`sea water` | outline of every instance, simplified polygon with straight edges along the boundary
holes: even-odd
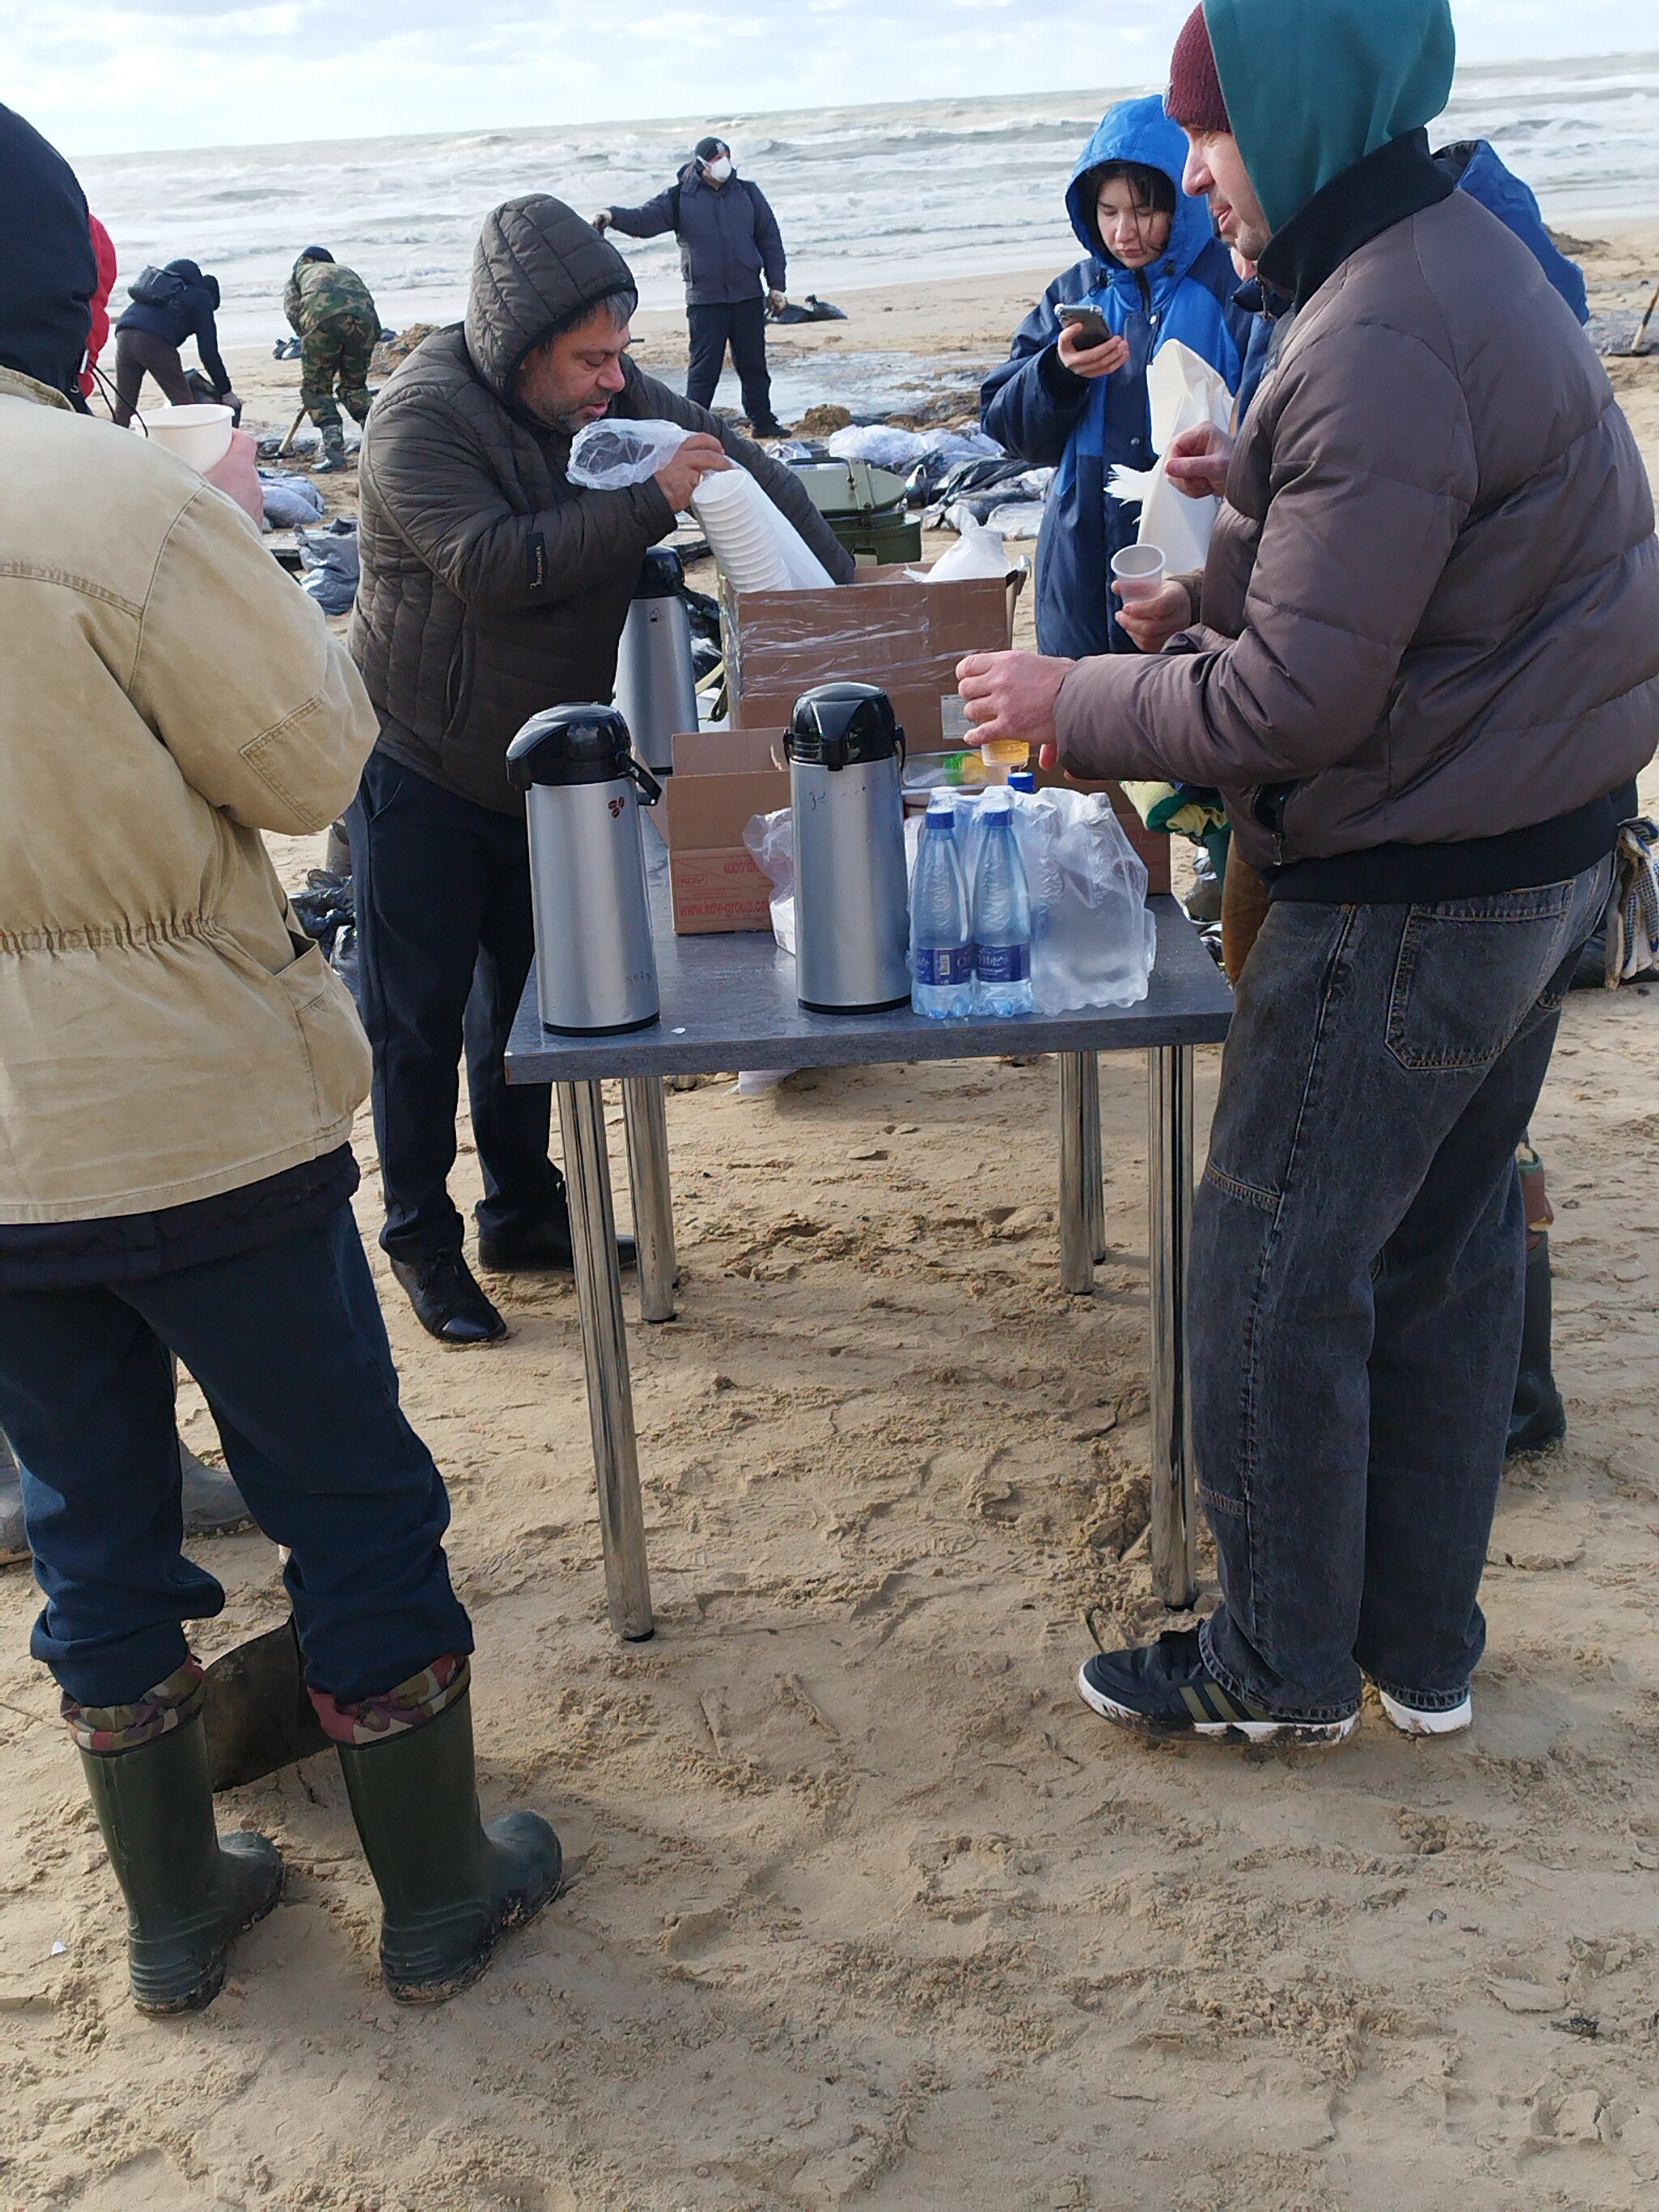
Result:
[[[224,293],[221,338],[241,344],[287,334],[279,301],[299,247],[318,238],[368,280],[388,325],[459,319],[480,220],[500,200],[529,191],[551,191],[586,213],[608,204],[638,204],[667,185],[702,131],[720,131],[777,211],[788,252],[792,295],[1018,270],[1057,272],[1078,256],[1062,199],[1077,155],[1107,106],[1146,85],[1046,95],[929,100],[666,122],[604,124],[80,158],[76,164],[93,209],[108,226],[120,257],[117,299],[142,265],[188,254],[218,275]],[[1659,52],[1573,61],[1474,66],[1460,71],[1449,111],[1431,126],[1434,143],[1484,135],[1538,192],[1550,220],[1581,232],[1601,218],[1650,219],[1659,196]],[[671,235],[646,242],[617,238],[649,307],[678,307],[683,300],[677,245]],[[901,377],[907,357],[872,351],[849,371],[823,360],[818,381],[842,376],[853,397],[875,400]]]

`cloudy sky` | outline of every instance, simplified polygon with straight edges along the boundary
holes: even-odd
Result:
[[[717,7],[659,6],[644,0],[607,11],[589,0],[272,0],[242,7],[234,0],[69,0],[9,11],[3,96],[70,154],[539,125],[1112,85],[1158,79],[1190,0],[726,0]],[[1652,0],[1461,0],[1457,11],[1464,57],[1489,60],[1659,47],[1659,19]]]

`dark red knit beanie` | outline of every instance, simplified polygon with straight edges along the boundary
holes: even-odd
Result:
[[[1195,7],[1178,38],[1172,58],[1170,87],[1165,97],[1166,108],[1173,122],[1194,132],[1231,132],[1231,128],[1202,4]]]

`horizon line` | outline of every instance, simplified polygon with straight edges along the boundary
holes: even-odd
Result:
[[[339,145],[463,138],[474,136],[589,129],[623,124],[641,130],[659,129],[693,120],[732,126],[748,120],[945,105],[975,106],[1024,101],[1040,102],[1103,94],[1121,97],[1136,88],[1096,85],[1054,88],[1023,93],[942,94],[902,100],[851,101],[749,110],[699,111],[695,116],[667,115],[647,117],[618,114],[518,124],[477,124],[446,130],[386,131],[314,138],[257,139],[117,149],[80,154],[60,149],[70,163],[167,155],[296,150]],[[1500,60],[1459,61],[1454,81],[1466,71],[1516,71],[1586,62],[1644,61],[1659,63],[1659,46],[1638,48],[1620,47],[1570,55],[1522,56]]]

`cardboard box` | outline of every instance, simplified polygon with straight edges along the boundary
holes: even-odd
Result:
[[[741,727],[775,729],[788,723],[797,697],[813,686],[840,678],[876,684],[888,692],[912,751],[937,750],[944,744],[940,699],[957,691],[955,665],[968,652],[1006,649],[1012,644],[1014,605],[1024,576],[952,580],[933,585],[915,581],[902,566],[860,567],[850,586],[818,591],[722,593],[723,625],[734,724]]]
[[[751,817],[789,805],[790,781],[787,769],[781,769],[782,729],[775,728],[705,731],[676,735],[672,740],[674,774],[666,779],[660,823],[668,848],[674,928],[682,934],[770,929],[770,884],[744,846],[742,833]]]

